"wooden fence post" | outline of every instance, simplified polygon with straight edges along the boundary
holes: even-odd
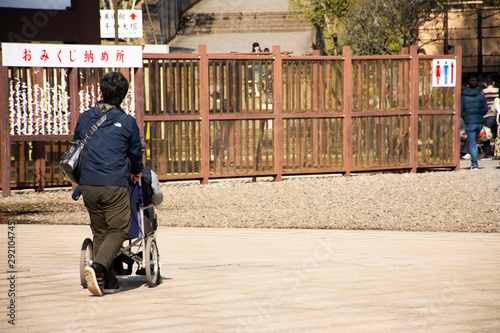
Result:
[[[344,58],[343,69],[343,100],[344,104],[343,111],[344,120],[343,137],[343,148],[345,176],[349,176],[352,168],[352,111],[353,89],[353,68],[350,47],[344,45],[342,52]]]
[[[418,110],[419,88],[419,69],[418,48],[415,44],[410,47],[410,71],[411,75],[410,80],[411,80],[410,85],[410,164],[412,173],[416,173],[418,165]]]
[[[320,102],[320,87],[319,89],[320,81],[320,65],[318,60],[314,60],[311,65],[311,107],[312,111],[317,112],[319,108]],[[320,156],[319,147],[319,142],[318,137],[319,133],[318,124],[319,121],[317,117],[310,119],[311,129],[310,133],[312,146],[311,147],[311,162],[313,166],[319,165]],[[313,56],[320,56],[319,50],[313,50]]]
[[[200,62],[199,69],[200,67],[200,107],[201,125],[200,123],[201,131],[201,168],[202,184],[208,184],[210,173],[210,130],[209,107],[209,66],[207,50],[207,45],[199,45],[198,50]]]
[[[145,86],[144,81],[144,72],[143,67],[132,69],[134,72],[134,77],[135,109],[135,118],[139,128],[141,136],[146,140],[146,136],[144,122],[145,107],[144,104],[145,95],[144,86]],[[144,166],[147,158],[146,156],[147,154],[145,150],[143,153],[143,160]]]
[[[32,158],[35,162],[35,188],[36,192],[43,192],[46,185],[46,169],[45,146],[45,141],[35,141],[31,144],[33,144]],[[43,80],[44,79],[43,68],[39,67],[36,67],[33,69],[35,73],[34,78],[35,84],[43,89],[44,85]]]
[[[69,101],[70,123],[70,134],[74,134],[75,129],[77,121],[79,117],[79,100],[78,87],[79,89],[78,82],[78,68],[71,68],[69,75],[69,91],[70,97]]]
[[[79,105],[80,103],[79,90],[79,84],[78,80],[79,80],[78,74],[79,70],[78,68],[70,68],[68,77],[69,83],[69,93],[70,97],[69,102],[69,110],[70,134],[74,136],[77,121],[80,115]],[[77,185],[72,182],[72,189],[74,190]]]
[[[11,171],[10,154],[10,135],[9,130],[10,130],[9,107],[8,108],[9,94],[8,67],[1,66],[2,54],[0,51],[0,116],[1,114],[0,123],[0,136],[2,139],[0,156],[2,181],[2,197],[6,197],[10,196],[10,175]]]
[[[35,188],[36,192],[43,192],[46,185],[46,170],[45,147],[45,141],[33,141],[33,158],[35,161]]]
[[[144,115],[145,111],[144,106],[144,94],[145,96],[144,87],[144,82],[143,68],[134,68],[134,82],[135,88],[134,86],[135,94],[135,116],[141,135],[143,136],[145,135],[144,130]]]
[[[460,130],[461,108],[461,95],[462,71],[462,46],[457,45],[454,46],[454,50],[456,62],[456,73],[455,99],[455,135],[454,134],[455,141],[454,148],[455,152],[454,156],[455,164],[455,171],[460,170]]]
[[[274,166],[276,174],[274,181],[281,181],[283,172],[283,119],[282,115],[283,111],[283,72],[281,51],[279,46],[273,45],[273,55],[274,61],[273,72],[273,98],[275,118],[274,123]]]

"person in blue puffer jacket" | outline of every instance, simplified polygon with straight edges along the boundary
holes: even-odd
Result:
[[[471,78],[467,84],[467,89],[463,90],[461,94],[461,116],[464,120],[466,133],[469,146],[469,153],[471,157],[471,170],[478,170],[478,154],[477,143],[476,141],[483,127],[483,117],[488,110],[486,99],[485,97],[478,88],[478,83],[476,78]]]
[[[143,167],[140,133],[135,119],[123,111],[120,106],[128,91],[129,84],[126,78],[119,72],[112,72],[103,76],[100,81],[101,99],[95,106],[81,114],[77,122],[74,136],[74,140],[84,139],[92,125],[96,122],[105,114],[106,120],[87,141],[85,145],[79,185],[90,219],[94,240],[93,244],[94,260],[92,264],[84,270],[89,290],[94,295],[101,296],[107,291],[116,292],[119,288],[118,281],[110,267],[128,234],[130,223],[129,179],[136,181],[142,178],[141,171]]]

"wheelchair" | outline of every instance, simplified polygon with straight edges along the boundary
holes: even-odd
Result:
[[[130,187],[131,209],[131,220],[129,232],[126,240],[115,258],[113,265],[110,269],[114,269],[117,276],[132,275],[132,267],[134,263],[138,266],[136,275],[145,275],[148,287],[155,287],[161,283],[161,262],[156,239],[157,225],[157,217],[153,206],[144,207],[143,203],[141,181]],[[92,239],[86,238],[83,242],[80,254],[80,281],[83,288],[87,288],[87,284],[84,273],[84,269],[93,263],[94,256]],[[123,263],[128,264],[128,268],[123,270]]]

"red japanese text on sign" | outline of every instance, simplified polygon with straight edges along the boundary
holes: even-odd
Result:
[[[85,62],[95,63],[94,62],[94,56],[92,52],[93,51],[85,51]]]
[[[50,58],[49,57],[46,50],[41,51],[43,52],[40,58],[41,60],[45,62],[46,61]]]
[[[7,66],[50,67],[91,67],[96,68],[129,67],[142,67],[142,46],[119,45],[75,45],[53,44],[2,43],[2,65]]]

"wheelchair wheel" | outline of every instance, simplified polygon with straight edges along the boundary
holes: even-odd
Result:
[[[149,287],[153,287],[159,284],[160,278],[161,278],[160,273],[160,267],[158,250],[156,242],[154,238],[148,238],[146,244],[146,255],[144,256],[145,264],[145,271],[147,279],[147,283]]]
[[[90,265],[93,261],[93,243],[91,239],[87,238],[86,238],[83,243],[81,248],[80,259],[80,276],[81,284],[83,288],[87,288],[87,283],[84,272],[84,269]]]

